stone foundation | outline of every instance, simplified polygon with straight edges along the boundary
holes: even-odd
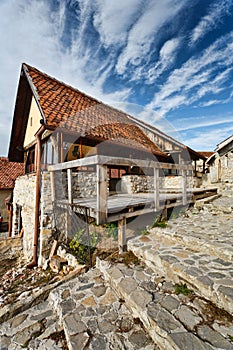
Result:
[[[88,197],[86,198],[95,197],[97,194],[97,176],[95,172],[80,172],[74,173],[73,171],[72,175],[72,179],[73,181],[72,185],[73,193],[74,198],[81,197]]]
[[[123,176],[120,182],[121,184],[120,188],[122,192],[131,194],[136,193],[145,192],[143,193],[155,191],[154,190],[154,177],[152,176],[136,175],[127,175]],[[159,178],[159,185],[161,190],[182,190],[182,184],[183,180],[182,176],[164,176]],[[187,187],[188,187],[192,188],[194,183],[194,179],[191,176],[187,177]]]
[[[28,260],[32,259],[34,229],[35,211],[36,174],[30,174],[19,177],[16,181],[14,191],[13,214],[13,230],[12,235],[15,236],[19,235],[22,226],[24,230],[23,237],[23,253]],[[40,192],[41,190],[40,205],[40,228],[38,252],[38,261],[39,265],[42,265],[49,255],[51,249],[52,237],[52,230],[55,225],[53,215],[51,192],[50,172],[42,172],[41,177]],[[96,185],[97,181],[95,172],[81,172],[77,173],[73,173],[73,181],[72,185],[74,198],[83,197],[88,197],[88,198],[96,196]],[[67,199],[68,195],[67,190],[67,181],[64,173],[60,173],[56,172],[55,179],[56,199]],[[63,225],[62,233],[66,233],[68,225],[67,217],[68,213],[64,209],[63,213],[59,213],[59,220],[62,219]]]

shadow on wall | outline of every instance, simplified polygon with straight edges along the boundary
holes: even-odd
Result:
[[[0,232],[8,232],[8,223],[6,222],[0,222]]]

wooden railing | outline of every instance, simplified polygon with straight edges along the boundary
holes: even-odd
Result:
[[[143,168],[150,168],[154,169],[154,209],[155,211],[159,210],[159,169],[176,169],[182,174],[182,204],[187,205],[187,175],[188,171],[193,170],[193,166],[189,164],[177,164],[163,163],[153,160],[130,159],[118,157],[113,157],[98,155],[88,157],[54,165],[50,165],[48,169],[51,175],[51,184],[52,200],[55,201],[55,189],[54,172],[67,170],[68,188],[68,202],[71,206],[73,203],[72,188],[72,169],[87,166],[96,166],[97,180],[97,194],[96,198],[97,216],[96,218],[97,224],[102,224],[107,222],[107,199],[108,195],[107,186],[107,168],[109,165],[120,166],[137,166]]]

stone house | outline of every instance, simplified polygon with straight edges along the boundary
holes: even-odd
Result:
[[[24,229],[23,249],[26,257],[30,258],[33,250],[33,260],[31,265],[35,265],[39,254],[40,262],[48,256],[54,222],[53,212],[54,190],[51,181],[51,175],[55,174],[57,165],[61,171],[56,178],[56,192],[57,198],[63,200],[69,198],[71,203],[71,197],[92,198],[96,196],[100,199],[96,207],[106,204],[106,193],[110,194],[119,192],[136,193],[155,191],[153,174],[157,174],[159,186],[175,188],[180,186],[182,179],[181,171],[176,168],[176,164],[188,164],[202,157],[194,151],[159,130],[97,100],[53,78],[26,64],[22,64],[15,107],[9,150],[9,160],[16,162],[24,162],[25,168],[25,174],[16,180],[14,192],[13,215],[13,223],[12,234],[16,235]],[[157,164],[158,162],[164,164],[164,169],[145,169],[145,164]],[[192,186],[192,171],[190,171],[189,186]],[[103,223],[106,218],[98,217],[99,223]],[[103,157],[107,157],[108,161],[103,166]],[[67,168],[68,163],[72,169]]]
[[[16,178],[24,173],[24,164],[22,163],[13,162],[9,162],[9,159],[6,157],[0,157],[0,212],[4,222],[8,222],[9,220],[9,213],[6,206],[6,199],[11,197],[13,190]]]
[[[215,183],[219,182],[224,183],[232,183],[233,181],[233,135],[232,135],[225,140],[218,144],[214,153],[210,156],[206,162],[206,163],[208,167],[207,182],[211,183]]]

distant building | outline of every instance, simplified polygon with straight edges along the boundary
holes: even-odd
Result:
[[[233,183],[233,135],[230,137],[218,144],[214,154],[211,155],[208,159],[206,163],[208,166],[208,179],[210,183],[222,182],[225,183]]]
[[[6,208],[5,199],[10,196],[13,190],[16,178],[24,173],[24,164],[22,163],[10,162],[8,158],[4,157],[0,157],[0,212],[3,218],[3,221],[6,222],[8,221],[8,212]]]

